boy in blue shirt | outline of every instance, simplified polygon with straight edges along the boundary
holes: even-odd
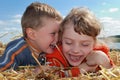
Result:
[[[21,24],[22,25],[23,37],[20,38],[10,42],[7,46],[5,50],[3,55],[0,58],[0,71],[3,71],[12,67],[15,69],[19,66],[33,65],[37,65],[36,61],[35,60],[32,55],[33,54],[39,60],[41,64],[44,64],[44,58],[43,58],[45,54],[43,53],[52,53],[53,51],[54,45],[56,44],[58,35],[59,25],[62,20],[62,18],[59,13],[58,11],[57,11],[52,7],[46,4],[37,2],[33,2],[35,3],[30,4],[26,9],[22,17]]]

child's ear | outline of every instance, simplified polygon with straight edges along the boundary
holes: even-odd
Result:
[[[27,37],[33,40],[34,40],[35,36],[35,33],[34,29],[30,28],[27,28],[26,31]]]

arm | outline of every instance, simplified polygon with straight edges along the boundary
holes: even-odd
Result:
[[[10,68],[16,68],[18,64],[17,63],[14,57],[14,55],[12,56],[6,49],[5,52],[0,58],[0,71],[3,71]]]
[[[12,67],[14,68],[18,67],[20,60],[17,60],[19,59],[15,57],[22,52],[27,46],[28,45],[24,45],[24,41],[20,39],[19,41],[17,40],[10,42],[7,46],[5,50],[3,55],[0,57],[0,71],[3,71]],[[21,58],[21,60],[22,60],[22,59]]]
[[[87,72],[97,72],[95,71],[100,70],[99,65],[101,65],[106,68],[111,68],[112,66],[108,57],[104,52],[100,51],[95,51],[91,52],[86,58],[86,62],[85,60],[81,65],[80,63],[79,69],[80,67],[80,72],[83,74]]]
[[[109,56],[109,48],[107,47],[108,46],[102,43],[101,45],[101,43],[97,43],[92,52],[87,56],[86,61],[87,62],[83,62],[80,66],[80,69],[81,73],[85,73],[85,70],[87,72],[91,71],[89,72],[94,72],[98,70],[100,70],[99,64],[100,65],[101,65],[107,68],[109,68],[113,67],[114,64],[113,63]]]
[[[111,50],[109,48],[105,43],[101,42],[97,42],[97,43],[94,48],[95,52],[96,50],[100,51],[103,51],[108,57],[112,66],[114,66],[114,64],[112,60],[113,59],[110,59],[109,51]]]
[[[109,48],[104,42],[98,41],[95,46],[93,50],[93,53],[95,51],[99,51],[97,52],[102,54],[98,54],[105,57],[106,57],[107,60],[108,58],[108,62],[109,60],[112,67],[114,66],[113,60],[112,62],[112,59],[110,59],[109,51],[110,49]],[[98,58],[98,59],[102,60],[99,58]],[[99,52],[100,51],[102,52]]]
[[[109,58],[104,52],[100,51],[92,51],[86,58],[87,61],[85,62],[89,65],[100,65],[106,68],[112,68],[114,66],[112,66]]]

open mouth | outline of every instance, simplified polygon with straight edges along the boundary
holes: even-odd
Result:
[[[55,48],[55,44],[50,44],[50,48],[53,48],[51,49]]]
[[[77,62],[81,60],[82,58],[83,57],[79,55],[75,56],[77,55],[69,55],[69,57],[73,62]]]

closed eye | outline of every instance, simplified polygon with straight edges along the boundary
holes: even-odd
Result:
[[[83,46],[90,46],[85,44],[84,44]]]
[[[54,35],[53,36],[57,33],[55,32],[54,32],[50,34]]]
[[[90,45],[91,44],[83,44],[81,45],[86,47]]]
[[[71,45],[73,43],[68,42],[64,42],[68,45]]]

